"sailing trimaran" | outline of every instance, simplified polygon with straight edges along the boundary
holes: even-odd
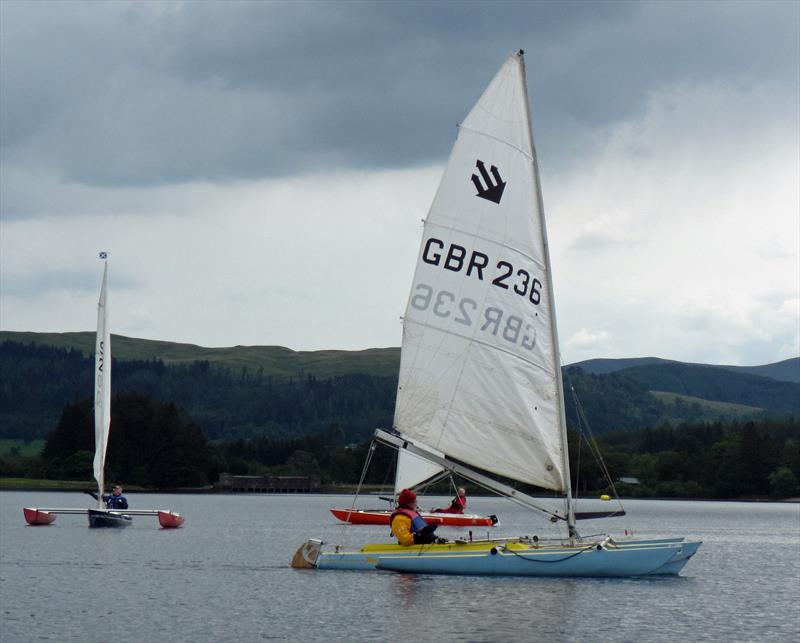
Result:
[[[42,525],[51,524],[55,519],[55,514],[87,514],[90,528],[113,527],[125,527],[132,523],[132,515],[157,515],[161,526],[165,528],[173,528],[180,527],[186,519],[179,514],[168,510],[117,510],[105,508],[103,500],[105,460],[110,426],[111,392],[111,350],[110,331],[108,323],[107,300],[108,253],[100,252],[100,258],[104,263],[103,277],[98,305],[95,357],[94,385],[95,453],[93,463],[93,472],[98,485],[97,508],[91,509],[49,508],[23,508],[25,519],[30,525]]]
[[[575,520],[603,515],[577,512],[571,489],[563,392],[551,271],[536,154],[533,140],[522,50],[510,56],[460,126],[458,136],[424,226],[420,252],[404,320],[400,372],[393,432],[376,430],[376,440],[414,454],[566,525],[566,538],[548,542],[525,536],[425,545],[369,544],[354,551],[310,539],[298,549],[291,564],[298,568],[385,570],[426,573],[543,576],[629,576],[678,573],[702,544],[678,538],[616,541],[607,535],[582,540]],[[514,481],[558,492],[563,498],[563,511],[548,510],[540,501],[475,470],[471,466]]]

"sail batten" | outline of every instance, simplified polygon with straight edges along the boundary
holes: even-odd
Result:
[[[424,225],[417,265],[404,317],[401,363],[394,428],[418,443],[437,450],[468,465],[518,481],[560,491],[568,489],[565,442],[561,429],[560,367],[558,363],[549,261],[521,56],[514,54],[508,59],[463,122]]]
[[[533,155],[528,151],[517,146],[513,143],[490,135],[465,126],[462,124],[458,124],[459,130],[464,130],[469,131],[477,135],[492,139],[500,143],[504,144],[517,151],[531,161],[533,160]]]

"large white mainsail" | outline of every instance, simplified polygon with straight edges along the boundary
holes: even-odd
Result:
[[[106,252],[100,252],[100,258],[104,260],[104,272],[98,306],[95,358],[94,406],[95,414],[95,453],[93,465],[94,476],[98,484],[98,502],[101,507],[104,487],[104,464],[107,446],[110,423],[111,367],[111,352],[110,335],[107,316],[107,279],[108,265]]]
[[[404,320],[400,373],[394,427],[405,437],[470,465],[516,480],[569,493],[563,402],[548,252],[521,52],[510,56],[459,128],[459,133],[425,224],[419,257]]]

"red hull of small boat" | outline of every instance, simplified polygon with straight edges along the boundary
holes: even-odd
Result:
[[[45,511],[40,511],[34,508],[23,508],[24,515],[26,522],[30,525],[48,525],[55,521],[56,515],[50,513]]]
[[[165,511],[158,511],[158,516],[159,522],[162,528],[177,528],[184,524],[185,518],[179,514]]]
[[[451,526],[491,526],[497,523],[496,518],[491,516],[482,516],[471,514],[456,514],[420,512],[427,523]],[[388,525],[390,517],[392,512],[385,510],[360,510],[338,509],[329,509],[333,515],[339,520],[353,524],[372,525]]]

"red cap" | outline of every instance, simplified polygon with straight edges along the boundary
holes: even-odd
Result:
[[[415,502],[417,497],[415,493],[408,489],[403,489],[399,495],[398,500],[398,505],[402,507],[407,506],[411,506]]]

